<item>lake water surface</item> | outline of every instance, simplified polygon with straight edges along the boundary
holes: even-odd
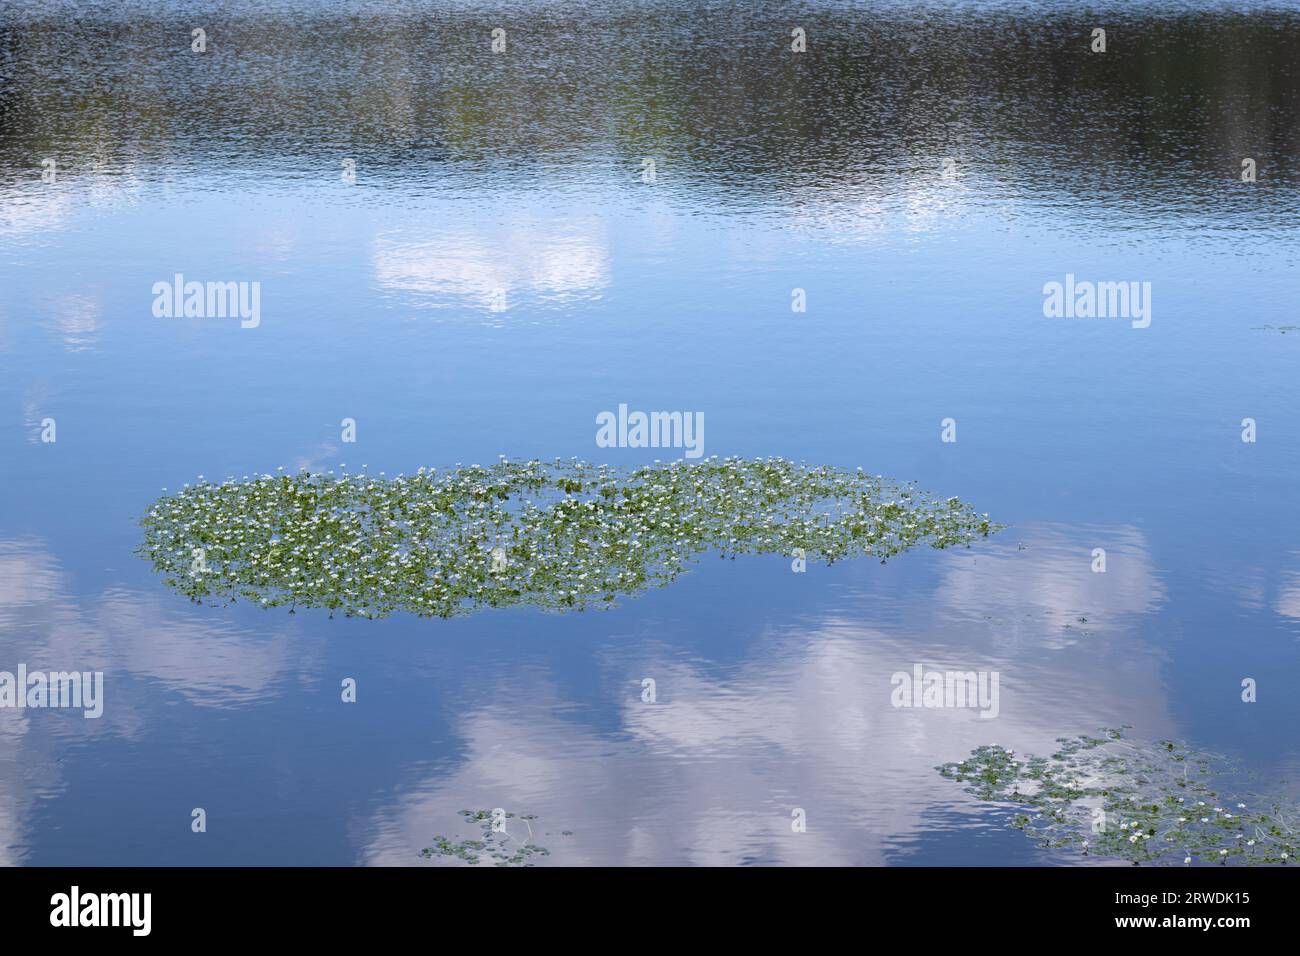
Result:
[[[1300,415],[1300,3],[1138,3],[1078,7],[1065,3],[280,2],[160,3],[6,0],[0,27],[0,667],[104,672],[104,713],[0,708],[0,861],[11,864],[458,864],[418,855],[436,836],[471,837],[459,810],[502,807],[526,815],[551,864],[1088,864],[1108,861],[1041,847],[934,769],[986,743],[1046,754],[1056,738],[1124,724],[1138,740],[1176,739],[1224,755],[1279,786],[1300,771]],[[165,487],[300,468],[412,474],[418,467],[568,456],[630,468],[679,451],[597,446],[595,416],[618,407],[702,411],[705,455],[770,456],[870,470],[967,503],[1007,527],[972,547],[792,568],[789,556],[706,557],[673,584],[624,598],[611,610],[490,609],[457,618],[350,619],[319,610],[195,605],[167,586],[140,555],[141,520]],[[1000,674],[999,712],[892,707],[891,675],[916,666]],[[260,320],[156,317],[153,285],[186,279],[260,282]],[[1045,317],[1043,286],[1077,279],[1150,283],[1149,320]],[[1106,53],[1089,51],[1093,28],[1107,29]],[[793,27],[806,30],[807,53],[790,51]],[[206,810],[207,833],[191,832],[192,809]]]

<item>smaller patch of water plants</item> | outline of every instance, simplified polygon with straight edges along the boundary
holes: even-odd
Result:
[[[531,814],[517,814],[498,810],[460,810],[460,815],[479,828],[479,837],[455,841],[443,835],[434,836],[432,845],[421,850],[419,855],[429,860],[435,857],[453,857],[471,865],[478,865],[485,857],[500,867],[533,866],[532,858],[549,856],[549,849],[533,842],[532,822],[538,818]],[[516,820],[516,826],[511,827],[510,820]],[[571,835],[571,831],[564,831],[564,835]],[[524,832],[519,834],[520,829],[522,823]]]
[[[611,605],[618,597],[670,582],[699,554],[712,549],[723,555],[773,553],[829,562],[867,554],[883,560],[922,543],[939,548],[966,545],[998,528],[956,498],[939,499],[868,473],[768,459],[711,458],[698,463],[658,463],[629,471],[572,460],[512,462],[454,468],[444,473],[422,468],[415,475],[277,474],[199,483],[158,499],[142,521],[146,536],[140,551],[171,586],[198,602],[247,600],[262,606],[317,607],[375,619],[397,611],[444,618],[482,608],[527,604],[562,610]]]
[[[1122,859],[1137,864],[1285,864],[1294,860],[1300,845],[1300,811],[1292,800],[1264,797],[1249,787],[1249,778],[1220,757],[1187,748],[1170,740],[1148,743],[1129,741],[1122,728],[1106,728],[1098,734],[1058,739],[1059,749],[1049,756],[1022,756],[996,745],[978,747],[964,760],[936,768],[943,777],[965,784],[966,791],[980,799],[1018,808],[1011,822],[1045,848],[1074,849],[1086,855]]]

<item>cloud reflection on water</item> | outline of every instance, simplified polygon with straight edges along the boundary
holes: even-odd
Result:
[[[870,595],[863,593],[859,614],[815,616],[806,623],[787,620],[766,627],[748,660],[721,675],[715,665],[683,655],[668,641],[610,645],[604,663],[610,685],[626,688],[614,731],[602,732],[570,716],[574,702],[563,700],[543,676],[506,673],[483,702],[454,721],[463,756],[452,769],[415,782],[370,822],[373,834],[361,853],[366,863],[409,864],[436,833],[452,836],[459,810],[496,807],[537,814],[552,834],[572,829],[574,836],[539,838],[559,864],[876,864],[905,861],[937,830],[980,822],[971,800],[936,775],[933,767],[989,742],[1040,752],[1060,736],[1128,723],[1151,736],[1174,731],[1162,676],[1164,653],[1140,638],[1137,620],[1160,606],[1144,537],[1135,528],[1077,530],[1054,526],[1020,530],[1026,551],[995,547],[941,555],[939,584],[930,595],[897,595],[898,603],[931,610],[901,625],[871,623]],[[891,704],[890,675],[920,662],[931,668],[1001,672],[1001,715],[984,721],[975,710],[896,709]],[[1130,569],[1100,587],[1077,575],[1078,548],[1067,543],[1101,534]],[[1062,641],[1059,626],[1081,606],[1099,621],[1096,638]],[[998,624],[984,625],[990,613],[1036,622],[1020,640],[1008,644]],[[653,675],[659,700],[649,705],[640,699],[640,677]],[[797,806],[808,811],[808,832],[792,833],[790,812]],[[1091,574],[1085,549],[1082,573]]]

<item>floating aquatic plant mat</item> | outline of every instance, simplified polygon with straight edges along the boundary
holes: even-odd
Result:
[[[967,791],[982,800],[1013,804],[1021,809],[1011,823],[1039,841],[1042,847],[1079,849],[1083,854],[1123,859],[1135,863],[1198,863],[1281,864],[1293,861],[1300,842],[1300,809],[1294,801],[1263,797],[1251,790],[1249,779],[1221,757],[1187,749],[1171,741],[1143,744],[1128,740],[1121,729],[1105,729],[1101,735],[1059,739],[1060,749],[1049,757],[1019,756],[997,745],[977,748],[966,760],[937,767],[942,776],[966,784]]]
[[[532,823],[538,819],[534,814],[517,814],[499,808],[494,810],[461,810],[460,815],[479,827],[480,837],[455,841],[443,835],[435,836],[432,846],[420,850],[420,856],[429,859],[436,857],[453,857],[475,866],[486,856],[498,867],[534,866],[530,858],[550,856],[550,850],[536,843]],[[565,837],[572,836],[572,832],[565,830],[560,834]]]
[[[247,599],[264,605],[317,607],[374,618],[396,611],[446,617],[487,606],[534,605],[561,609],[608,605],[618,597],[672,581],[694,557],[711,549],[723,554],[772,553],[832,561],[866,554],[883,559],[924,543],[937,548],[965,545],[997,528],[956,498],[939,500],[877,476],[774,459],[712,459],[641,467],[629,472],[575,461],[500,463],[394,477],[303,473],[200,483],[156,500],[144,520],[144,554],[173,587],[197,601]]]

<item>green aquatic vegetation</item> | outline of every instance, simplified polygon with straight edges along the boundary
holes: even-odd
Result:
[[[396,477],[299,473],[201,482],[157,499],[142,521],[146,537],[141,552],[171,586],[198,602],[249,600],[264,606],[315,607],[377,619],[397,610],[444,618],[482,608],[527,604],[560,610],[610,605],[619,597],[672,581],[692,560],[712,549],[725,556],[764,552],[828,562],[867,554],[883,560],[922,543],[939,548],[966,545],[998,527],[955,498],[937,499],[875,475],[777,459],[714,459],[657,464],[628,471],[576,461],[508,461]]]
[[[432,845],[421,850],[419,855],[429,860],[435,856],[454,857],[473,866],[479,864],[485,855],[499,867],[532,866],[531,858],[549,856],[549,849],[534,843],[532,823],[537,817],[531,814],[517,814],[497,809],[493,810],[461,810],[460,815],[478,826],[480,837],[476,839],[466,839],[456,842],[443,835],[435,836]],[[519,831],[521,822],[526,833],[512,832],[511,820],[517,821],[512,831]],[[572,832],[565,830],[563,835],[568,836]]]
[[[1136,864],[1284,864],[1294,859],[1300,843],[1300,815],[1293,801],[1264,797],[1250,789],[1249,780],[1222,757],[1194,751],[1168,740],[1152,744],[1129,741],[1121,728],[1103,730],[1100,735],[1057,739],[1061,747],[1049,757],[1021,756],[996,745],[978,747],[967,759],[936,768],[943,777],[965,784],[967,792],[982,800],[1018,807],[1011,823],[1047,848],[1073,848],[1086,855],[1124,859]]]

